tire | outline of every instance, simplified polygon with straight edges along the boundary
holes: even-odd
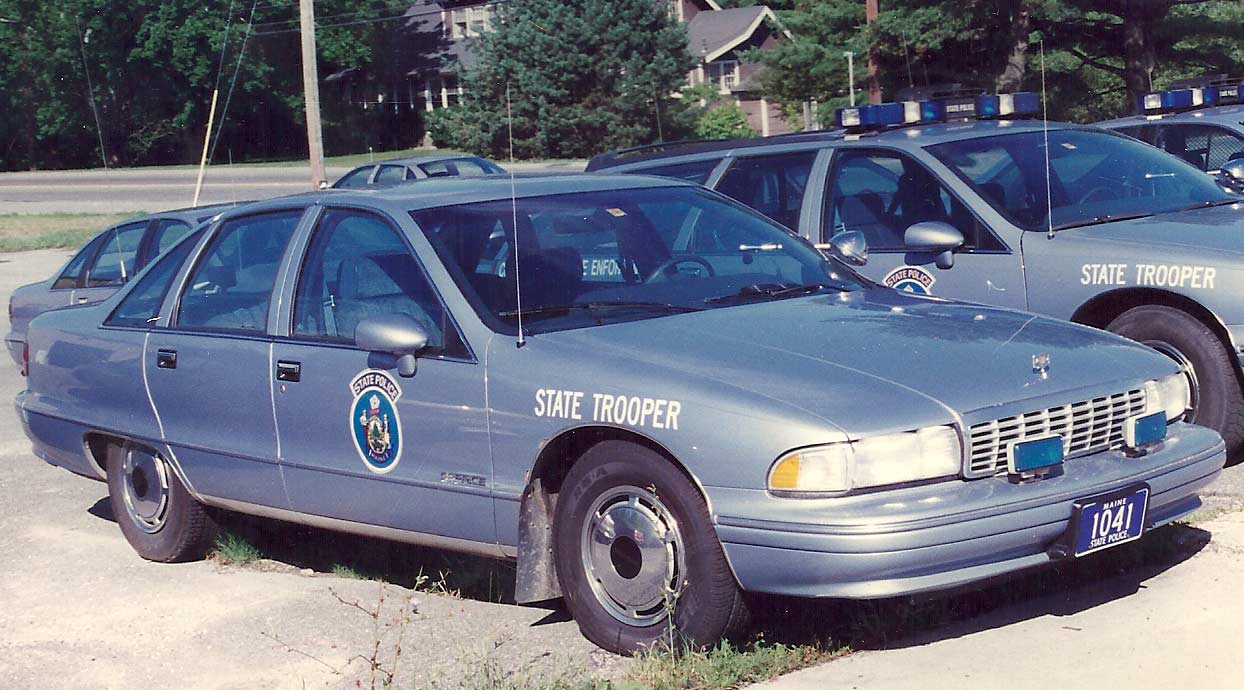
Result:
[[[179,562],[200,559],[205,555],[215,533],[215,527],[202,504],[191,496],[166,460],[150,448],[130,442],[109,445],[106,462],[107,483],[113,515],[127,541],[143,559],[161,562]]]
[[[675,646],[706,647],[745,628],[748,618],[744,597],[728,565],[704,501],[694,484],[664,457],[644,447],[623,441],[606,441],[593,446],[572,466],[561,487],[555,512],[554,543],[556,566],[566,604],[585,637],[600,647],[616,653],[631,654],[666,642]],[[616,536],[620,523],[630,536]],[[677,592],[667,596],[666,587]]]
[[[1134,308],[1122,314],[1109,324],[1107,330],[1151,346],[1192,370],[1193,406],[1187,417],[1188,421],[1215,429],[1223,436],[1229,453],[1244,447],[1244,396],[1232,357],[1219,338],[1200,320],[1181,310],[1167,306],[1147,305]]]

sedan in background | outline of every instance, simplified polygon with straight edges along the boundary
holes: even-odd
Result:
[[[26,329],[31,319],[47,310],[74,305],[98,302],[110,296],[153,259],[190,232],[192,228],[236,204],[232,203],[168,211],[130,219],[102,231],[74,255],[61,270],[44,281],[20,287],[12,294],[9,304],[10,333],[6,337],[6,346],[13,360],[21,367]]]
[[[358,188],[370,186],[383,186],[424,179],[443,177],[472,177],[501,174],[507,172],[495,163],[479,157],[459,155],[433,155],[394,159],[365,165],[354,169],[334,183],[333,188]]]

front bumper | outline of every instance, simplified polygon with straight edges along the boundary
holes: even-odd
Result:
[[[1066,461],[1063,475],[1025,484],[1012,484],[1004,477],[939,483],[832,499],[781,499],[762,491],[706,487],[714,511],[717,532],[737,579],[745,590],[804,597],[880,598],[949,588],[1052,562],[1048,549],[1068,530],[1073,501],[1146,481],[1151,489],[1147,528],[1174,521],[1201,506],[1197,492],[1216,478],[1226,461],[1225,446],[1216,431],[1179,422],[1171,426],[1166,441],[1143,457],[1129,458],[1114,450]]]

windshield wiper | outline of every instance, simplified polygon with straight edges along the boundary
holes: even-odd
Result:
[[[743,287],[736,293],[706,298],[704,303],[715,304],[761,299],[773,300],[811,294],[825,290],[831,290],[843,292],[849,288],[821,283],[811,284],[754,284]]]
[[[1228,205],[1236,204],[1244,202],[1244,198],[1237,198],[1235,199],[1224,199],[1207,201],[1195,203],[1182,208],[1181,211],[1184,211]]]
[[[1111,214],[1098,216],[1088,219],[1066,222],[1053,227],[1054,231],[1121,221],[1150,217],[1156,214],[1149,212],[1143,212],[1139,213],[1111,215]]]
[[[534,317],[563,315],[573,311],[606,311],[632,309],[654,311],[665,313],[683,313],[703,311],[702,307],[679,305],[657,302],[635,301],[597,301],[559,305],[544,305],[532,308],[523,308],[520,313],[525,317]],[[513,317],[519,314],[521,310],[508,310],[496,314],[501,317]]]

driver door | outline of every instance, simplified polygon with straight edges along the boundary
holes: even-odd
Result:
[[[850,148],[837,152],[827,179],[822,223],[825,239],[846,231],[860,231],[868,241],[869,262],[856,270],[877,281],[903,291],[1019,309],[1026,307],[1022,261],[1018,249],[1009,248],[954,194],[924,166],[902,153],[888,150]],[[938,268],[935,254],[908,250],[904,241],[905,230],[915,223],[930,221],[946,223],[956,228],[965,238],[964,245],[954,252],[954,265],[949,269]]]

